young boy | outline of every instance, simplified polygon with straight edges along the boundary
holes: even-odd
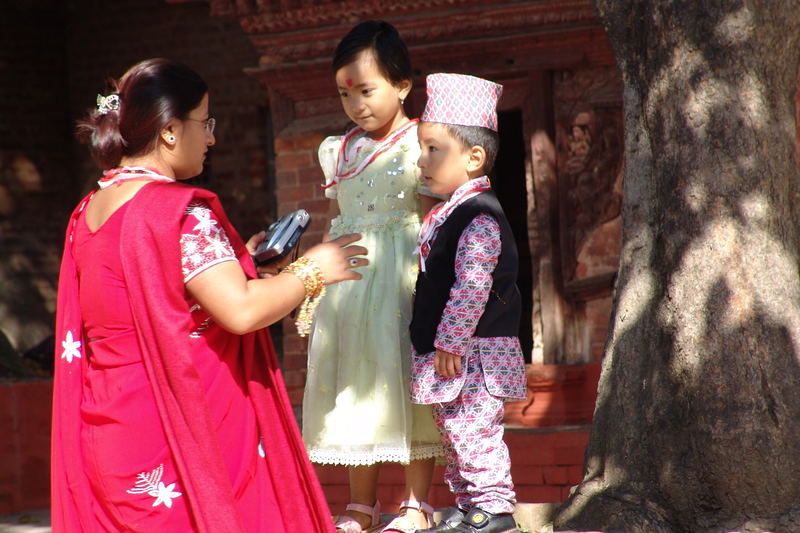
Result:
[[[428,100],[417,131],[422,151],[418,163],[423,178],[432,193],[450,195],[450,199],[432,210],[423,223],[418,244],[420,273],[417,282],[411,329],[413,349],[411,396],[414,403],[432,404],[435,422],[443,438],[447,463],[445,478],[457,501],[438,526],[417,533],[501,533],[518,531],[512,514],[515,504],[508,451],[504,442],[502,421],[504,400],[525,398],[525,368],[518,338],[521,304],[516,282],[518,258],[512,231],[486,175],[492,166],[498,149],[496,105],[503,87],[477,77],[454,74],[434,74],[427,77]]]

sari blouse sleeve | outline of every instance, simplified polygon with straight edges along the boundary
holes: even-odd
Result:
[[[236,256],[227,234],[214,213],[206,202],[197,200],[191,202],[187,207],[182,223],[180,242],[182,270],[184,283],[212,266],[227,261],[237,261]]]

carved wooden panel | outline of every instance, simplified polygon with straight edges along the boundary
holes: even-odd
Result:
[[[210,0],[212,14],[216,16],[238,16],[245,32],[256,34],[265,34],[324,28],[338,25],[351,26],[359,21],[374,18],[417,20],[444,17],[453,22],[444,25],[432,24],[424,25],[424,35],[453,35],[479,32],[493,34],[502,28],[518,27],[529,28],[539,26],[572,25],[596,21],[596,16],[590,0],[543,0],[511,3],[480,0],[406,0],[402,2],[385,0]],[[511,11],[519,15],[512,18],[507,16]]]
[[[561,71],[554,81],[557,157],[559,184],[559,224],[563,279],[566,283],[580,276],[576,270],[581,249],[603,225],[619,216],[622,198],[619,183],[622,165],[623,143],[623,121],[621,105],[621,84],[614,67]],[[618,255],[618,247],[612,246],[607,253]],[[616,256],[609,263],[616,264]]]

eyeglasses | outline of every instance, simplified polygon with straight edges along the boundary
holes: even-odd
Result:
[[[211,117],[204,120],[189,118],[185,119],[188,120],[195,121],[203,123],[204,127],[209,133],[213,134],[215,128],[216,122],[215,118]]]

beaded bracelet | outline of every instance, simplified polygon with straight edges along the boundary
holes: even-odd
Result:
[[[282,272],[291,273],[300,279],[303,283],[306,293],[305,298],[301,305],[296,317],[295,324],[300,337],[306,337],[310,332],[314,311],[319,304],[325,292],[325,280],[319,267],[314,260],[306,257],[302,257],[297,260],[286,267]]]

